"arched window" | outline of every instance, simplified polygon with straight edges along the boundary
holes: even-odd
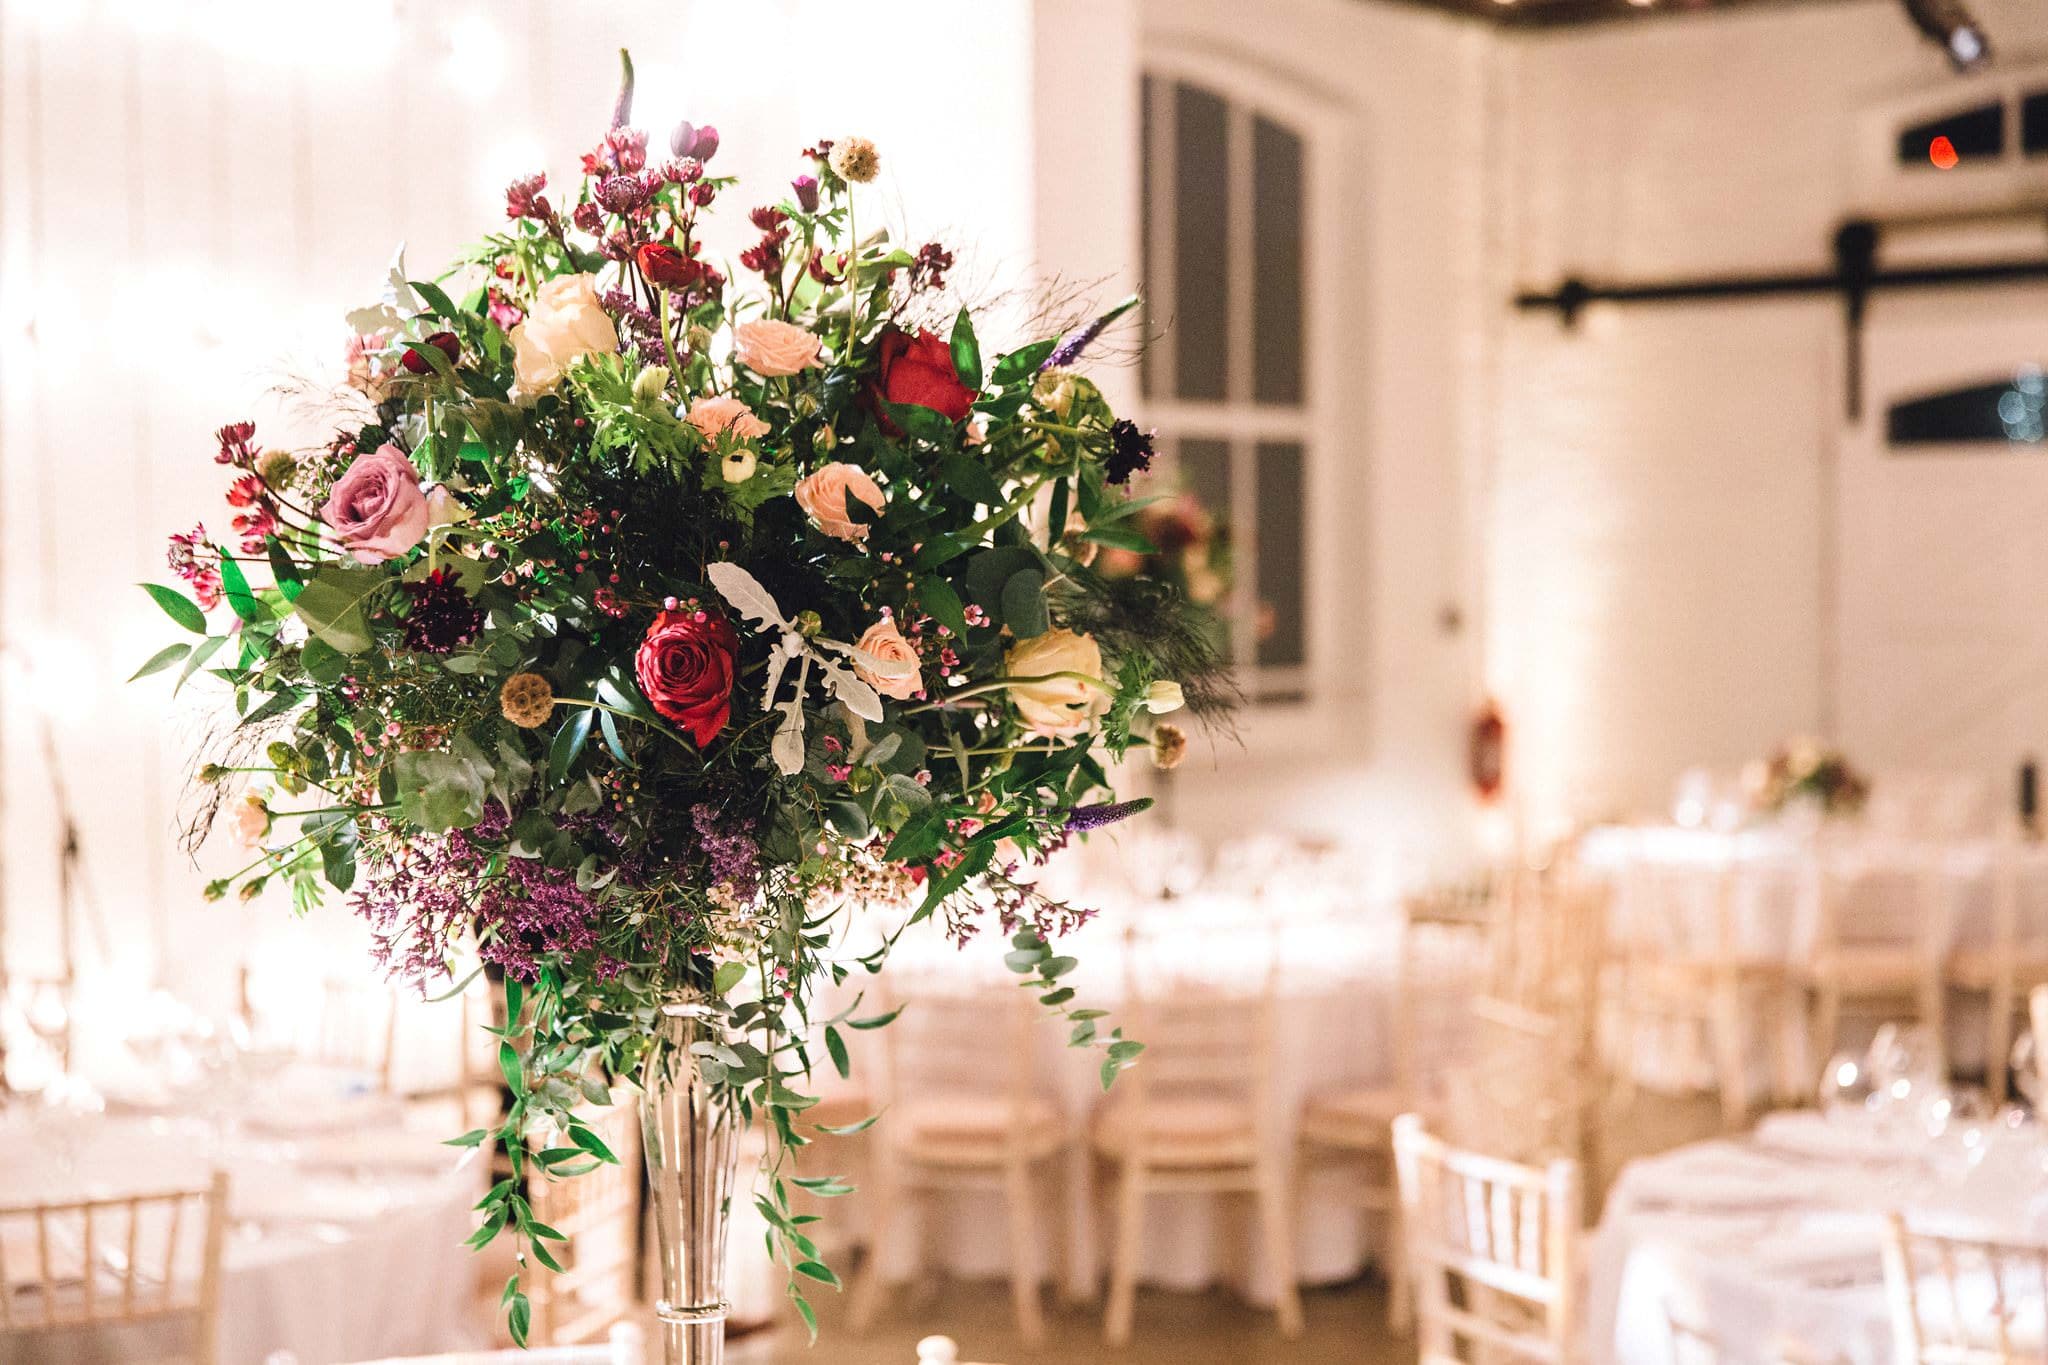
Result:
[[[1309,138],[1301,126],[1248,93],[1206,75],[1153,66],[1142,83],[1142,254],[1149,341],[1140,376],[1147,414],[1159,433],[1162,487],[1196,498],[1222,536],[1232,590],[1216,602],[1247,694],[1262,701],[1307,700],[1312,656],[1308,510],[1319,431],[1311,410],[1317,396],[1311,361]]]

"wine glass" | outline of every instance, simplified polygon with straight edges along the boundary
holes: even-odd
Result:
[[[2042,1107],[2044,1097],[2040,1045],[2033,1032],[2029,1030],[2019,1034],[2012,1047],[2009,1059],[2016,1086],[2030,1109],[2038,1113]]]
[[[1819,1108],[1830,1124],[1845,1126],[1863,1121],[1870,1112],[1877,1088],[1866,1059],[1845,1050],[1831,1058],[1823,1071],[1817,1095]]]

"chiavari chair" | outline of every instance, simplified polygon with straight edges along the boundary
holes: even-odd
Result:
[[[1987,1001],[1985,1045],[1986,1083],[1994,1102],[2008,1097],[2007,1061],[2012,1051],[2015,1021],[2028,1006],[2031,991],[2048,985],[2048,859],[2023,849],[2008,827],[1993,847],[1990,869],[1990,931],[1987,942],[1952,946],[1945,963],[1944,976],[1948,989],[1982,995]],[[2030,881],[2035,895],[2023,895],[2023,883]]]
[[[1913,1230],[1896,1213],[1887,1219],[1884,1259],[1897,1365],[2002,1365],[2015,1360],[2048,1361],[2048,1246],[1942,1236]]]
[[[903,1013],[884,1031],[883,1105],[889,1117],[872,1130],[868,1257],[853,1291],[850,1321],[857,1332],[871,1327],[885,1292],[883,1257],[905,1204],[929,1202],[952,1191],[994,1191],[1003,1197],[1008,1222],[1012,1299],[1020,1333],[1028,1343],[1042,1340],[1045,1320],[1039,1294],[1048,1268],[1041,1249],[1048,1243],[1061,1256],[1068,1248],[1066,1158],[1070,1148],[1067,1120],[1038,1071],[1036,1053],[1042,1013],[1033,998],[1006,983],[992,990],[946,993],[897,992]],[[998,1030],[1002,1043],[991,1060],[990,1032]],[[1040,1216],[1049,1210],[1051,1227],[1040,1229]]]
[[[535,1220],[562,1234],[562,1240],[549,1239],[544,1246],[562,1267],[560,1272],[539,1271],[521,1278],[532,1305],[532,1342],[557,1345],[592,1340],[633,1308],[637,1286],[641,1196],[644,1177],[640,1159],[639,1109],[636,1092],[621,1089],[608,1106],[592,1106],[581,1115],[617,1159],[572,1177],[554,1178],[543,1174],[537,1163],[530,1163],[527,1196]]]
[[[1119,1078],[1110,1099],[1097,1111],[1090,1133],[1090,1145],[1105,1176],[1104,1204],[1114,1211],[1104,1335],[1111,1345],[1128,1344],[1133,1328],[1146,1199],[1161,1193],[1251,1194],[1276,1290],[1276,1307],[1281,1334],[1293,1339],[1303,1331],[1283,1133],[1275,1100],[1272,1073],[1273,1012],[1279,953],[1275,935],[1268,933],[1263,981],[1252,995],[1196,979],[1177,979],[1171,963],[1153,959],[1148,942],[1132,932],[1125,939],[1125,1028],[1146,1050]]]
[[[217,1355],[222,1257],[227,1217],[227,1175],[217,1172],[206,1186],[168,1192],[0,1208],[0,1356],[9,1343],[44,1332],[136,1327],[155,1332],[182,1324],[188,1333],[189,1353],[179,1357],[201,1365],[214,1365]]]
[[[1582,1359],[1580,1266],[1582,1190],[1579,1163],[1566,1157],[1536,1167],[1454,1147],[1428,1132],[1420,1115],[1408,1114],[1395,1119],[1394,1140],[1403,1206],[1405,1238],[1417,1295],[1417,1331],[1422,1365],[1508,1357],[1561,1365]]]
[[[396,992],[382,983],[338,979],[292,989],[293,1008],[279,1008],[259,989],[250,968],[244,964],[239,973],[240,1014],[253,1034],[281,1037],[292,1054],[302,1060],[367,1075],[381,1093],[392,1091],[398,1017]],[[300,1006],[309,990],[313,998],[310,1007]]]
[[[1360,1210],[1387,1219],[1385,1263],[1389,1292],[1387,1311],[1390,1328],[1405,1333],[1413,1316],[1406,1257],[1400,1248],[1399,1201],[1392,1146],[1392,1119],[1406,1111],[1433,1113],[1442,1100],[1433,1086],[1425,1086],[1421,1064],[1425,1044],[1436,1058],[1459,1051],[1445,1015],[1463,1012],[1466,1000],[1482,983],[1494,931],[1494,899],[1490,881],[1448,885],[1405,898],[1392,1019],[1394,1075],[1389,1083],[1335,1087],[1309,1095],[1304,1103],[1297,1128],[1295,1189],[1302,1175],[1323,1167],[1344,1166],[1356,1179],[1346,1190]]]
[[[1785,956],[1753,941],[1743,924],[1764,879],[1780,870],[1754,867],[1730,855],[1708,870],[1642,858],[1626,873],[1629,916],[1620,927],[1614,959],[1619,970],[1610,994],[1616,1026],[1618,1072],[1631,1087],[1641,1083],[1643,1059],[1629,1051],[1645,1040],[1668,1045],[1677,1037],[1697,1036],[1705,1039],[1711,1088],[1719,1096],[1723,1126],[1732,1132],[1745,1125],[1752,1107],[1749,1043],[1760,1033],[1769,1050],[1772,1090],[1785,1097],[1800,1089],[1789,1033],[1796,1012],[1797,986]]]
[[[1911,846],[1879,856],[1821,845],[1813,854],[1812,873],[1818,909],[1818,932],[1809,973],[1814,999],[1812,1024],[1813,1054],[1823,1060],[1834,1053],[1845,1004],[1874,1003],[1891,1019],[1908,1010],[1923,1024],[1939,1049],[1945,1047],[1945,995],[1941,956],[1950,920],[1949,889],[1938,846]]]

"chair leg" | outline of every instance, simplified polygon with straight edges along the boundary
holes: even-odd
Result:
[[[1994,981],[1990,994],[1986,1042],[1986,1084],[1992,1104],[2002,1104],[2008,1099],[2010,1090],[2008,1065],[2011,1055],[2015,1006],[2013,986],[2009,980]]]
[[[1257,1175],[1258,1214],[1270,1269],[1274,1279],[1278,1320],[1282,1336],[1289,1339],[1299,1338],[1305,1328],[1294,1253],[1294,1226],[1289,1214],[1286,1174],[1275,1165],[1263,1164]]]
[[[1413,1290],[1401,1211],[1397,1202],[1386,1211],[1387,1279],[1389,1300],[1387,1308],[1387,1323],[1391,1331],[1405,1339],[1411,1334],[1413,1327]]]
[[[1724,1129],[1731,1132],[1741,1130],[1748,1114],[1748,1081],[1746,1063],[1746,1032],[1743,1027],[1742,994],[1738,982],[1720,981],[1713,988],[1712,1017],[1710,1024]]]
[[[1813,1052],[1809,1058],[1817,1068],[1825,1068],[1833,1058],[1838,1037],[1842,1000],[1842,993],[1839,983],[1831,977],[1826,977],[1817,985],[1812,1025]]]
[[[1127,1346],[1133,1333],[1136,1285],[1140,1259],[1145,1192],[1145,1174],[1142,1161],[1133,1158],[1120,1161],[1115,1194],[1116,1226],[1110,1253],[1109,1284],[1105,1317],[1105,1340],[1112,1346]]]
[[[1077,1227],[1076,1208],[1086,1200],[1088,1187],[1085,1154],[1071,1148],[1049,1160],[1050,1180],[1053,1190],[1053,1215],[1050,1228],[1052,1267],[1058,1302],[1069,1305],[1080,1303],[1086,1297],[1079,1272],[1081,1257]]]
[[[849,1303],[850,1328],[855,1335],[864,1335],[871,1327],[887,1289],[885,1281],[885,1257],[888,1247],[888,1235],[895,1221],[903,1191],[888,1171],[886,1156],[877,1152],[876,1169],[866,1251]]]
[[[1044,1320],[1040,1297],[1042,1280],[1035,1228],[1036,1207],[1029,1167],[1020,1160],[1010,1164],[1003,1173],[1010,1245],[1012,1298],[1020,1335],[1027,1345],[1035,1346],[1043,1342]]]

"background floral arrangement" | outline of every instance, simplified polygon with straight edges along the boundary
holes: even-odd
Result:
[[[790,1206],[788,1184],[843,1191],[831,1178],[783,1179],[814,1059],[848,1070],[842,1028],[876,1027],[887,1018],[810,1018],[815,987],[878,969],[897,933],[928,917],[962,940],[994,926],[1010,966],[1083,1045],[1102,1048],[1104,1084],[1141,1048],[1079,1007],[1051,941],[1089,913],[1041,894],[1027,868],[1074,836],[1144,806],[1115,800],[1105,765],[1147,734],[1163,757],[1157,713],[1221,714],[1230,702],[1211,631],[1169,583],[1090,567],[1098,549],[1154,554],[1127,482],[1152,461],[1151,441],[1072,367],[1122,307],[1074,331],[988,357],[969,313],[945,298],[952,256],[935,242],[909,251],[856,229],[857,189],[877,176],[879,151],[858,136],[814,145],[784,193],[748,212],[759,237],[730,272],[702,254],[701,219],[737,186],[714,173],[716,129],[679,126],[662,158],[630,123],[630,64],[618,109],[569,203],[556,205],[538,174],[507,190],[507,223],[432,283],[394,267],[383,301],[351,315],[351,416],[321,448],[278,450],[242,422],[219,431],[232,533],[173,535],[169,563],[186,588],[146,587],[191,640],[166,647],[137,673],[211,674],[232,689],[234,714],[200,776],[196,841],[223,811],[253,857],[208,893],[249,897],[282,883],[302,910],[334,887],[373,925],[389,970],[440,989],[476,959],[505,981],[499,1059],[513,1099],[503,1123],[454,1140],[502,1145],[514,1171],[482,1204],[477,1246],[502,1233],[553,1268],[520,1182],[570,1176],[612,1156],[574,1111],[634,1071],[662,1001],[684,991],[711,1000],[734,1041],[700,1064],[772,1138],[756,1198],[805,1319],[804,1280],[835,1283]],[[872,953],[839,951],[853,910],[901,906]],[[516,1275],[504,1299],[516,1338],[530,1313]]]
[[[1780,746],[1765,759],[1754,761],[1744,770],[1743,785],[1753,810],[1775,814],[1800,801],[1812,801],[1824,814],[1852,814],[1861,809],[1869,793],[1869,784],[1841,752],[1812,739],[1800,738]]]

